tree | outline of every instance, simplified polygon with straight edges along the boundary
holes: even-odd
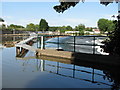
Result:
[[[39,31],[44,31],[42,32],[47,31],[48,31],[49,27],[47,21],[45,19],[41,19],[39,25]]]
[[[58,0],[60,1],[60,5],[57,5],[53,7],[56,11],[56,12],[61,13],[62,12],[63,14],[63,12],[71,7],[75,7],[79,2],[80,1],[84,2],[86,0]],[[102,4],[106,6],[110,3],[113,3],[115,1],[117,3],[120,1],[118,0],[99,0],[100,2],[100,4]],[[88,1],[89,1],[90,0],[88,0]]]
[[[74,30],[77,31],[81,32],[80,33],[80,35],[84,35],[85,25],[81,24],[77,25],[79,26],[76,26]]]
[[[72,31],[74,29],[70,26],[66,26],[66,31]]]
[[[40,26],[36,24],[36,25],[32,23],[31,23],[27,25],[26,28],[28,30],[33,31],[37,31],[39,27]]]
[[[79,24],[79,25],[75,27],[76,32],[77,31],[81,31],[85,30],[85,25],[81,24]]]
[[[114,25],[113,21],[106,19],[99,19],[98,22],[98,26],[101,32],[106,32],[106,31],[110,32],[114,30],[115,30],[115,23]]]
[[[48,31],[56,31],[58,28],[59,27],[49,27]]]
[[[24,27],[20,25],[18,25],[10,24],[8,27],[8,29],[12,30],[15,29],[23,29]]]

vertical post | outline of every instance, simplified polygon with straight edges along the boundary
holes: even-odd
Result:
[[[19,56],[20,52],[20,47],[16,47],[16,56]]]
[[[42,59],[40,63],[41,67],[41,72],[45,70],[45,61],[43,60]]]
[[[45,49],[44,44],[44,36],[41,36],[41,50]]]
[[[75,64],[73,64],[73,78],[75,78]]]
[[[58,43],[57,47],[58,45],[57,49],[59,50],[59,34],[58,37],[58,42],[57,45]]]
[[[75,38],[76,40],[75,36],[73,36],[74,38],[74,53],[76,50],[75,51],[76,47],[75,49],[76,42]]]
[[[57,74],[59,74],[59,62],[57,62]]]
[[[93,54],[95,54],[95,36],[93,36]]]
[[[39,39],[38,41],[38,35],[37,38],[37,49],[38,47],[38,43]]]
[[[94,69],[93,67],[92,78],[92,83],[94,83]]]

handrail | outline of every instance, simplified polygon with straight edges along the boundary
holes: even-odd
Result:
[[[56,42],[52,41],[53,42],[45,42],[44,40],[44,43],[49,43],[57,44],[57,49],[60,49],[60,44],[73,44],[73,52],[76,52],[76,46],[80,45],[89,46],[93,46],[93,51],[92,49],[93,54],[97,54],[95,52],[95,46],[104,46],[102,44],[100,45],[96,44],[96,42],[95,41],[97,37],[102,37],[100,38],[105,37],[109,37],[107,36],[98,36],[94,35],[90,36],[75,36],[61,35],[38,35],[38,39],[39,38],[42,36],[47,38],[48,37],[57,37],[58,38]],[[76,43],[76,38],[79,37],[92,37],[93,42],[90,44],[86,44]],[[74,38],[73,39],[73,43],[66,43],[60,42],[60,38],[59,40],[60,36],[66,36]],[[40,47],[39,45],[38,47]],[[44,45],[45,45],[46,44],[44,44]]]

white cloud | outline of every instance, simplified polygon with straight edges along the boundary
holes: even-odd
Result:
[[[3,16],[4,19],[12,19],[14,17],[10,16]]]
[[[108,14],[106,15],[105,15],[102,17],[110,20],[117,20],[116,16],[117,18],[118,14],[117,14]],[[114,18],[111,16],[115,15],[115,18]]]

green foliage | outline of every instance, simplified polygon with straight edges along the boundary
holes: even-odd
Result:
[[[76,32],[77,31],[81,31],[85,30],[85,25],[81,24],[79,24],[79,25],[75,27]]]
[[[47,30],[52,31],[59,31],[63,33],[66,31],[72,31],[74,29],[70,26],[61,26],[63,27],[59,26],[57,27],[49,27],[49,29]]]
[[[27,25],[26,28],[27,30],[32,31],[38,31],[39,25],[36,24],[36,25],[32,23],[31,23]]]
[[[85,31],[92,31],[92,28],[85,28]]]
[[[72,31],[74,29],[70,26],[66,26],[66,31]]]
[[[120,20],[117,21],[117,20],[114,21],[115,27],[116,25],[115,31],[114,31],[111,33],[109,33],[110,38],[109,36],[110,40],[106,40],[105,43],[104,49],[105,51],[110,53],[112,55],[119,55],[120,57]]]
[[[115,30],[115,23],[114,25],[113,21],[106,19],[99,19],[98,22],[98,26],[101,32],[106,32],[106,31],[110,32]]]
[[[8,27],[8,29],[13,30],[14,29],[18,29],[19,28],[24,29],[24,27],[20,25],[18,25],[10,24]]]
[[[49,27],[48,31],[55,31],[60,27]]]
[[[56,12],[61,13],[62,12],[63,14],[63,12],[71,7],[75,7],[80,1],[84,2],[86,0],[74,0],[76,1],[72,0],[60,0],[60,5],[57,5],[53,7],[56,11]],[[120,0],[99,0],[100,2],[100,4],[102,4],[106,6],[110,3],[113,3],[114,1],[117,2]],[[89,1],[90,0],[88,0],[88,1]]]
[[[47,21],[45,19],[41,19],[39,25],[39,31],[44,31],[42,32],[47,31],[48,31],[49,27]]]
[[[0,26],[0,30],[5,30],[6,28],[7,27],[3,24],[1,25]]]

